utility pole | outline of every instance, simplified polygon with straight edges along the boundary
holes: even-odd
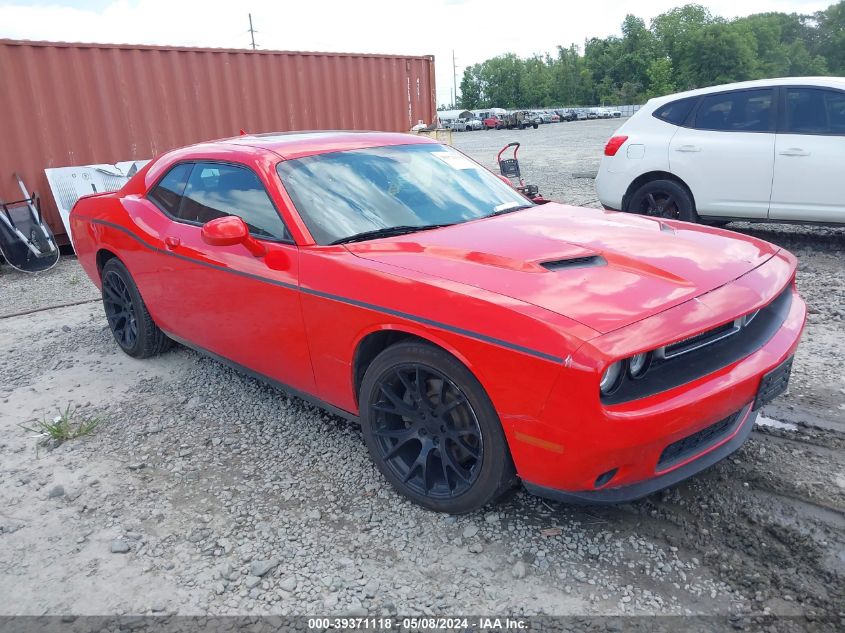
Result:
[[[251,13],[248,14],[249,18],[249,32],[251,36],[251,41],[252,49],[256,51],[256,45],[254,35],[255,31],[253,27],[252,16],[251,18]]]
[[[452,52],[453,62],[453,107],[456,107],[457,95],[456,69],[455,52],[453,48]]]

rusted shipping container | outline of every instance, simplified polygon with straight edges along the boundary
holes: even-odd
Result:
[[[20,173],[28,187],[40,192],[45,215],[61,243],[67,242],[43,169],[48,168],[150,158],[173,148],[203,140],[237,135],[241,128],[250,132],[326,129],[357,129],[407,131],[419,121],[431,122],[436,116],[433,56],[394,56],[334,53],[241,50],[0,40],[0,198],[7,200],[21,198],[12,173]]]

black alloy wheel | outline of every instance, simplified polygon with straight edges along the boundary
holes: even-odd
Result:
[[[414,341],[399,343],[381,352],[368,367],[362,382],[359,399],[363,435],[372,458],[383,474],[398,491],[420,505],[442,512],[461,513],[475,510],[504,496],[516,483],[516,475],[498,415],[480,384],[464,365],[440,348]]]
[[[172,342],[156,324],[152,318],[129,271],[119,259],[113,257],[104,264],[101,275],[102,300],[109,327],[115,340],[124,352],[135,358],[147,358],[158,354],[166,350]]]
[[[408,488],[421,495],[447,499],[458,497],[470,488],[479,475],[484,447],[481,432],[476,415],[465,394],[447,377],[432,368],[415,363],[397,366],[379,382],[379,397],[368,406],[375,412],[375,422],[372,431],[376,438],[376,444],[383,459]]]
[[[136,309],[128,287],[117,271],[111,270],[104,275],[102,280],[103,300],[106,316],[111,330],[118,344],[124,349],[132,349],[136,345],[138,337],[138,323]]]
[[[675,181],[662,179],[651,181],[644,184],[631,194],[624,210],[630,212],[653,217],[693,222],[697,221],[697,216],[692,198],[687,189]]]

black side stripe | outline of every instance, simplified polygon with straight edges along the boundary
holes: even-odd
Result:
[[[98,219],[89,219],[94,224],[99,224],[113,228],[124,233],[138,242],[151,251],[210,268],[216,270],[233,274],[304,293],[310,295],[390,315],[421,324],[434,327],[512,350],[556,363],[562,364],[564,359],[547,353],[466,329],[450,325],[423,317],[360,301],[353,299],[295,285],[258,275],[232,269],[224,266],[202,261],[159,248],[148,243],[141,237],[124,227],[114,223]]]

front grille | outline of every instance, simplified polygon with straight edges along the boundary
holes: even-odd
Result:
[[[727,328],[734,327],[734,322],[707,331],[690,338],[667,345],[666,350],[673,346],[693,346],[671,356],[656,351],[650,368],[644,377],[636,380],[624,380],[618,389],[611,394],[601,395],[601,402],[606,405],[628,402],[647,397],[691,382],[745,358],[765,345],[783,325],[792,303],[792,288],[789,284],[773,301],[761,309],[736,332],[726,335]],[[703,338],[715,337],[702,343]],[[719,335],[713,334],[721,330]]]
[[[665,346],[664,355],[665,358],[672,358],[718,341],[724,338],[740,331],[735,322],[731,322],[699,334]]]
[[[743,409],[693,434],[675,442],[666,447],[661,454],[657,466],[657,470],[663,470],[709,448],[731,433],[735,428]]]

